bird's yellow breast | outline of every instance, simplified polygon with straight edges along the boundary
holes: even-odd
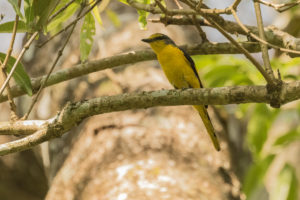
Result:
[[[200,86],[199,80],[197,78],[189,62],[184,55],[184,53],[178,48],[170,44],[164,47],[160,52],[157,52],[157,56],[159,63],[160,63],[163,70],[170,83],[176,88],[188,88],[192,87],[195,88],[199,88]]]

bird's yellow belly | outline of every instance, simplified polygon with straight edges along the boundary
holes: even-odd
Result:
[[[166,48],[158,55],[158,59],[165,74],[170,83],[176,88],[188,88],[193,87],[195,88],[200,87],[199,82],[196,77],[192,69],[189,65],[188,61],[185,58],[182,51],[178,49],[171,49],[171,46],[170,48]]]
[[[184,78],[184,73],[180,66],[183,66],[184,63],[182,62],[178,62],[179,59],[175,59],[178,61],[176,62],[171,58],[169,56],[168,61],[160,61],[162,68],[167,78],[172,85],[177,88],[188,88],[188,84],[186,82]]]

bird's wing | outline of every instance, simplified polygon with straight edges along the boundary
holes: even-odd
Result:
[[[204,87],[202,83],[195,67],[195,64],[193,60],[185,50],[181,48],[179,48],[184,54],[185,57],[190,64],[189,67],[190,65],[192,69],[200,84],[201,89],[202,88]]]
[[[203,84],[202,83],[195,67],[195,64],[193,60],[185,50],[181,48],[179,48],[184,54],[185,57],[190,64],[189,67],[190,65],[192,69],[198,80],[200,84],[200,87],[203,88],[204,88]],[[205,108],[208,108],[208,105],[204,105]]]

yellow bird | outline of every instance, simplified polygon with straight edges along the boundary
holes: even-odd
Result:
[[[180,48],[167,36],[163,34],[159,33],[155,33],[146,39],[142,39],[143,42],[149,43],[151,47],[157,56],[157,58],[165,74],[169,81],[176,89],[191,88],[203,88],[201,81],[195,67],[195,65],[192,59],[184,50]],[[202,119],[208,133],[211,139],[216,150],[219,151],[220,149],[220,145],[209,116],[205,106],[203,105],[194,105],[194,107],[198,112]]]

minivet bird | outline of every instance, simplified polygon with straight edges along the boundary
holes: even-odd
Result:
[[[172,85],[175,89],[194,88],[203,88],[203,86],[196,69],[193,59],[188,55],[186,51],[180,48],[167,36],[163,34],[159,33],[155,33],[148,38],[141,40],[144,42],[149,43],[151,47],[155,53],[160,64],[167,78]],[[202,120],[211,139],[216,150],[219,151],[220,147],[218,139],[215,133],[215,131],[205,106],[203,105],[194,105],[193,107],[197,110]]]

